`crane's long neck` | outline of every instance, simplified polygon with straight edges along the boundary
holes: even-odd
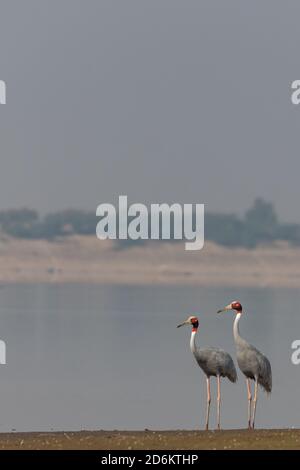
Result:
[[[197,328],[193,328],[192,331],[190,339],[190,347],[191,351],[194,355],[195,356],[197,352],[197,349],[195,339],[197,331]]]
[[[241,313],[237,313],[234,321],[233,328],[233,334],[236,346],[237,345],[239,345],[243,340],[240,335],[239,326],[239,322],[241,317]]]

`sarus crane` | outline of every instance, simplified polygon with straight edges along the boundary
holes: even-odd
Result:
[[[201,349],[196,348],[195,337],[198,330],[199,324],[198,318],[194,316],[190,316],[187,320],[177,326],[178,328],[184,325],[191,325],[192,329],[190,341],[190,348],[198,364],[206,376],[207,388],[206,426],[205,427],[207,431],[209,427],[209,419],[211,399],[210,384],[210,377],[213,376],[217,378],[217,428],[220,429],[220,416],[221,394],[221,387],[220,383],[222,377],[227,377],[231,382],[235,383],[237,379],[237,372],[233,361],[230,355],[221,349],[212,347]]]
[[[234,320],[233,329],[233,334],[236,348],[237,360],[240,369],[246,377],[248,404],[248,429],[254,429],[258,390],[258,383],[267,393],[271,393],[272,387],[272,374],[270,362],[261,352],[242,338],[239,331],[239,322],[243,312],[241,302],[235,301],[225,307],[219,310],[218,313],[231,310],[235,311],[236,315]],[[250,379],[255,381],[252,419],[251,416],[252,397]]]

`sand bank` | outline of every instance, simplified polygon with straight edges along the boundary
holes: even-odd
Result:
[[[113,241],[100,241],[91,236],[70,236],[56,241],[34,240],[23,240],[3,238],[0,242],[0,283],[35,283],[39,282],[60,283],[102,283],[125,284],[183,284],[203,286],[220,286],[283,287],[300,288],[300,248],[294,248],[283,242],[250,250],[240,248],[230,249],[206,242],[203,251],[184,251],[184,243],[168,243],[150,242],[143,246],[119,250]]]

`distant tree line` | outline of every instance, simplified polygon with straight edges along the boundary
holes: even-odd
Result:
[[[205,239],[213,241],[224,246],[252,248],[262,243],[268,243],[278,240],[284,240],[296,245],[300,245],[300,224],[280,223],[272,203],[267,202],[262,199],[256,199],[252,207],[241,217],[231,214],[205,213]],[[10,210],[0,211],[0,228],[2,233],[18,238],[33,239],[45,239],[52,240],[58,237],[64,237],[72,234],[89,235],[94,235],[98,219],[94,213],[80,210],[66,210],[49,214],[41,218],[35,210],[27,209]],[[116,245],[121,249],[143,243],[143,240],[119,240]]]
[[[238,217],[233,214],[229,215],[219,214],[206,214],[205,221],[205,238],[226,246],[238,246],[251,248],[263,243],[269,243],[278,240],[284,240],[296,245],[300,245],[300,224],[280,223],[272,203],[267,202],[259,198],[254,201],[253,206],[245,213],[244,217]]]
[[[2,232],[6,234],[14,237],[32,239],[52,239],[73,234],[80,234],[84,235],[95,234],[95,230],[97,219],[94,212],[87,212],[73,209],[52,213],[40,218],[38,213],[34,210],[26,209],[17,209],[0,211],[0,227]]]

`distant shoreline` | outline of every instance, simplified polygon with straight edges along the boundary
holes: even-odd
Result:
[[[236,286],[241,287],[277,287],[300,288],[300,249],[283,242],[265,246],[260,246],[250,250],[243,248],[227,248],[206,241],[203,250],[186,252],[183,243],[152,242],[119,250],[112,241],[100,241],[94,236],[81,236],[73,235],[52,241],[5,238],[0,239],[0,284],[21,283],[80,283],[138,285],[188,285],[218,287]]]

